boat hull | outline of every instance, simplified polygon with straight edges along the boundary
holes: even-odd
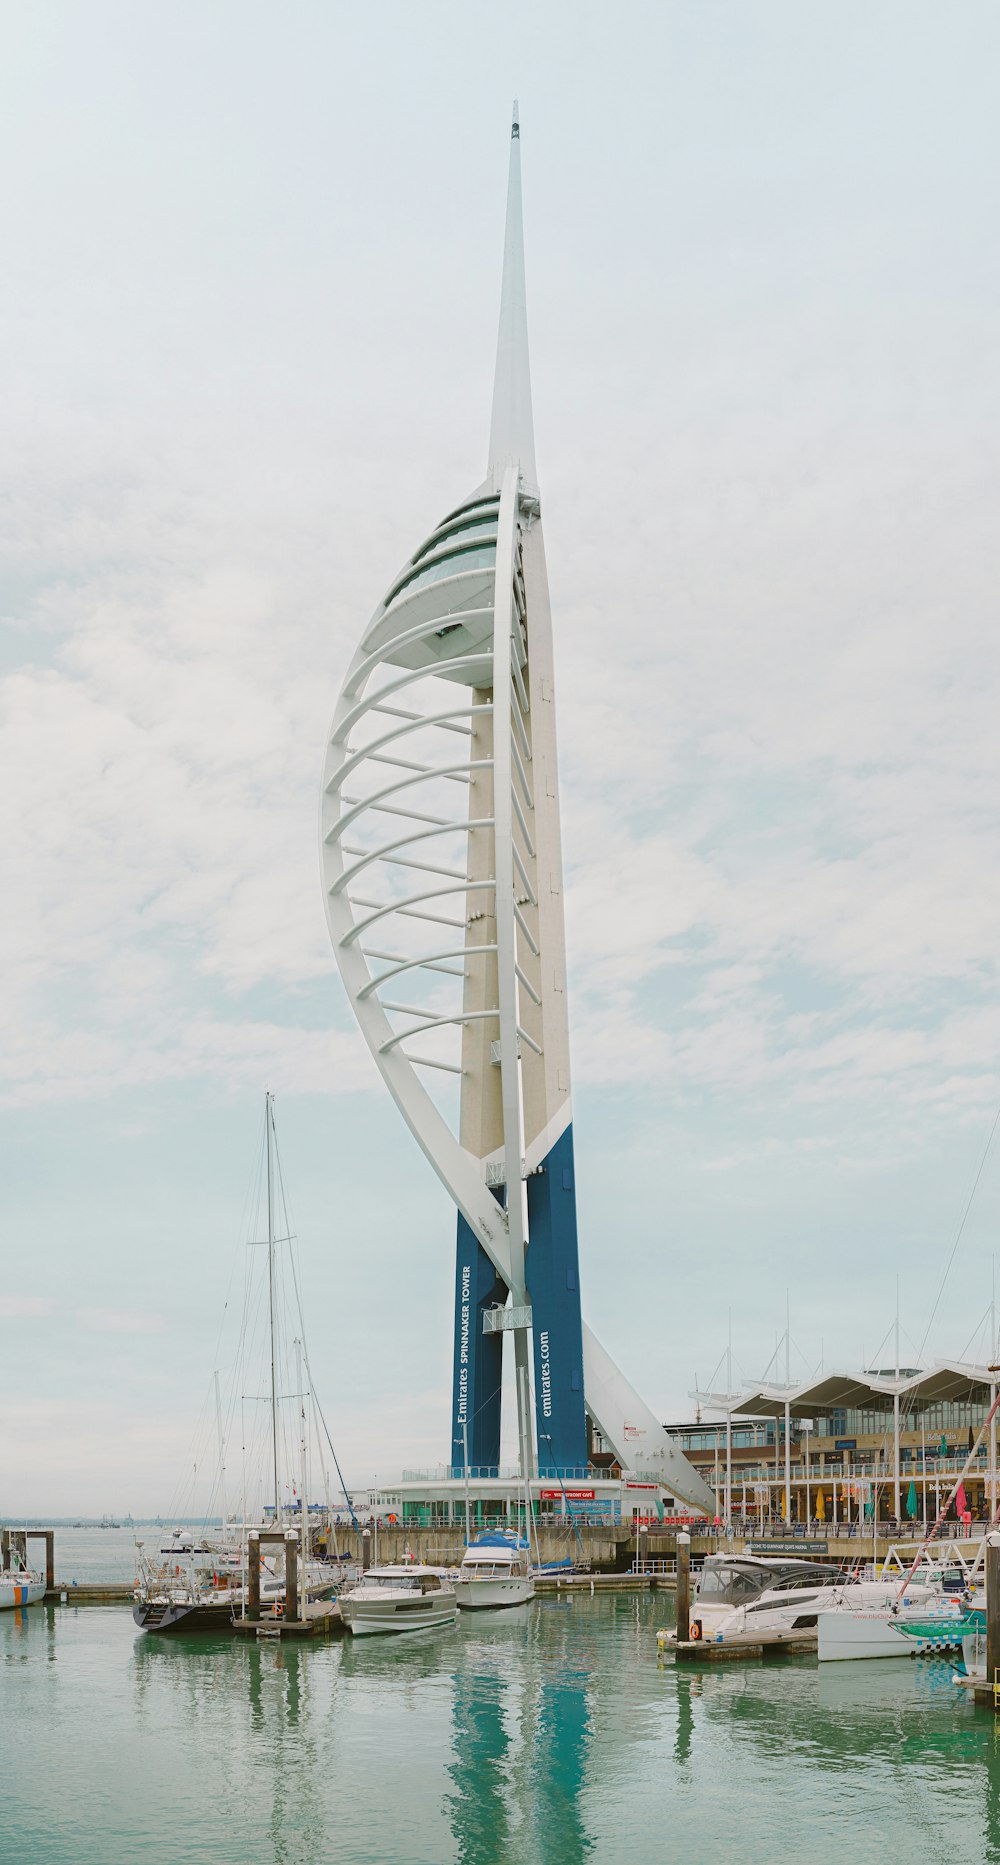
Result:
[[[894,1601],[847,1604],[818,1615],[818,1658],[820,1662],[912,1656],[924,1651],[957,1648],[968,1619],[956,1602],[931,1600],[903,1602],[909,1608],[900,1614]]]
[[[0,1610],[18,1608],[41,1602],[44,1598],[46,1588],[44,1580],[27,1579],[7,1584],[0,1585]]]
[[[818,1615],[818,1661],[823,1662],[881,1658],[897,1658],[910,1656],[913,1648],[897,1628],[890,1610],[860,1609],[823,1612]]]
[[[180,1631],[187,1633],[208,1632],[229,1628],[233,1621],[233,1603],[229,1601],[212,1603],[170,1601],[166,1603],[154,1601],[137,1601],[133,1607],[133,1618],[139,1628],[150,1633],[167,1634]]]
[[[509,1608],[529,1603],[535,1596],[533,1579],[515,1575],[508,1578],[456,1578],[454,1585],[458,1606],[464,1610]]]
[[[458,1617],[458,1607],[455,1599],[421,1598],[417,1600],[353,1601],[347,1595],[340,1598],[341,1619],[353,1635],[402,1634],[437,1626],[454,1625]]]

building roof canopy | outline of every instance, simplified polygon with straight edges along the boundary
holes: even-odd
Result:
[[[749,1386],[739,1393],[694,1393],[690,1395],[711,1409],[758,1417],[782,1416],[787,1408],[792,1417],[809,1417],[840,1409],[892,1411],[894,1394],[898,1393],[903,1407],[976,1397],[982,1400],[988,1396],[992,1379],[997,1377],[988,1367],[959,1361],[939,1361],[924,1372],[902,1374],[898,1380],[892,1375],[830,1371],[800,1385],[785,1386],[765,1384]]]

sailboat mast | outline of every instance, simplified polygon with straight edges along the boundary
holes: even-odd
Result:
[[[218,1475],[218,1487],[222,1534],[225,1536],[226,1524],[225,1469],[225,1445],[220,1390],[219,1373],[217,1369],[214,1374],[214,1384],[219,1468]]]
[[[282,1515],[279,1488],[278,1463],[278,1422],[276,1388],[276,1331],[275,1302],[276,1296],[274,1214],[273,1129],[272,1094],[268,1091],[266,1095],[266,1148],[268,1227],[268,1259],[270,1338],[271,1402],[273,1471],[275,1506],[275,1527],[281,1523]]]
[[[307,1449],[307,1429],[302,1367],[302,1339],[295,1340],[297,1389],[300,1418],[300,1534],[304,1576],[309,1556],[309,1529],[307,1496],[308,1476]]]
[[[471,1545],[471,1523],[469,1477],[468,1438],[467,1418],[463,1418],[462,1424],[463,1440],[464,1482],[465,1536],[466,1546]]]

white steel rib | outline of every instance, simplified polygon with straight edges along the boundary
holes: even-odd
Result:
[[[531,1461],[527,1179],[569,1125],[570,1109],[550,623],[531,423],[521,229],[518,126],[515,118],[489,468],[486,481],[432,531],[390,583],[351,662],[337,704],[326,752],[321,801],[321,861],[325,906],[334,951],[355,1015],[378,1069],[406,1122],[510,1293],[521,1440]],[[584,1328],[583,1378],[586,1406],[606,1442],[627,1466],[642,1464],[693,1506],[710,1508],[713,1498],[611,1359]],[[489,1188],[506,1182],[506,1209]]]

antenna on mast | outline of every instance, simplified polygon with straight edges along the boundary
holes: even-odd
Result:
[[[520,128],[518,104],[515,99],[512,118],[501,300],[487,475],[495,490],[499,490],[505,466],[518,465],[526,490],[537,492],[528,346],[520,162]]]

